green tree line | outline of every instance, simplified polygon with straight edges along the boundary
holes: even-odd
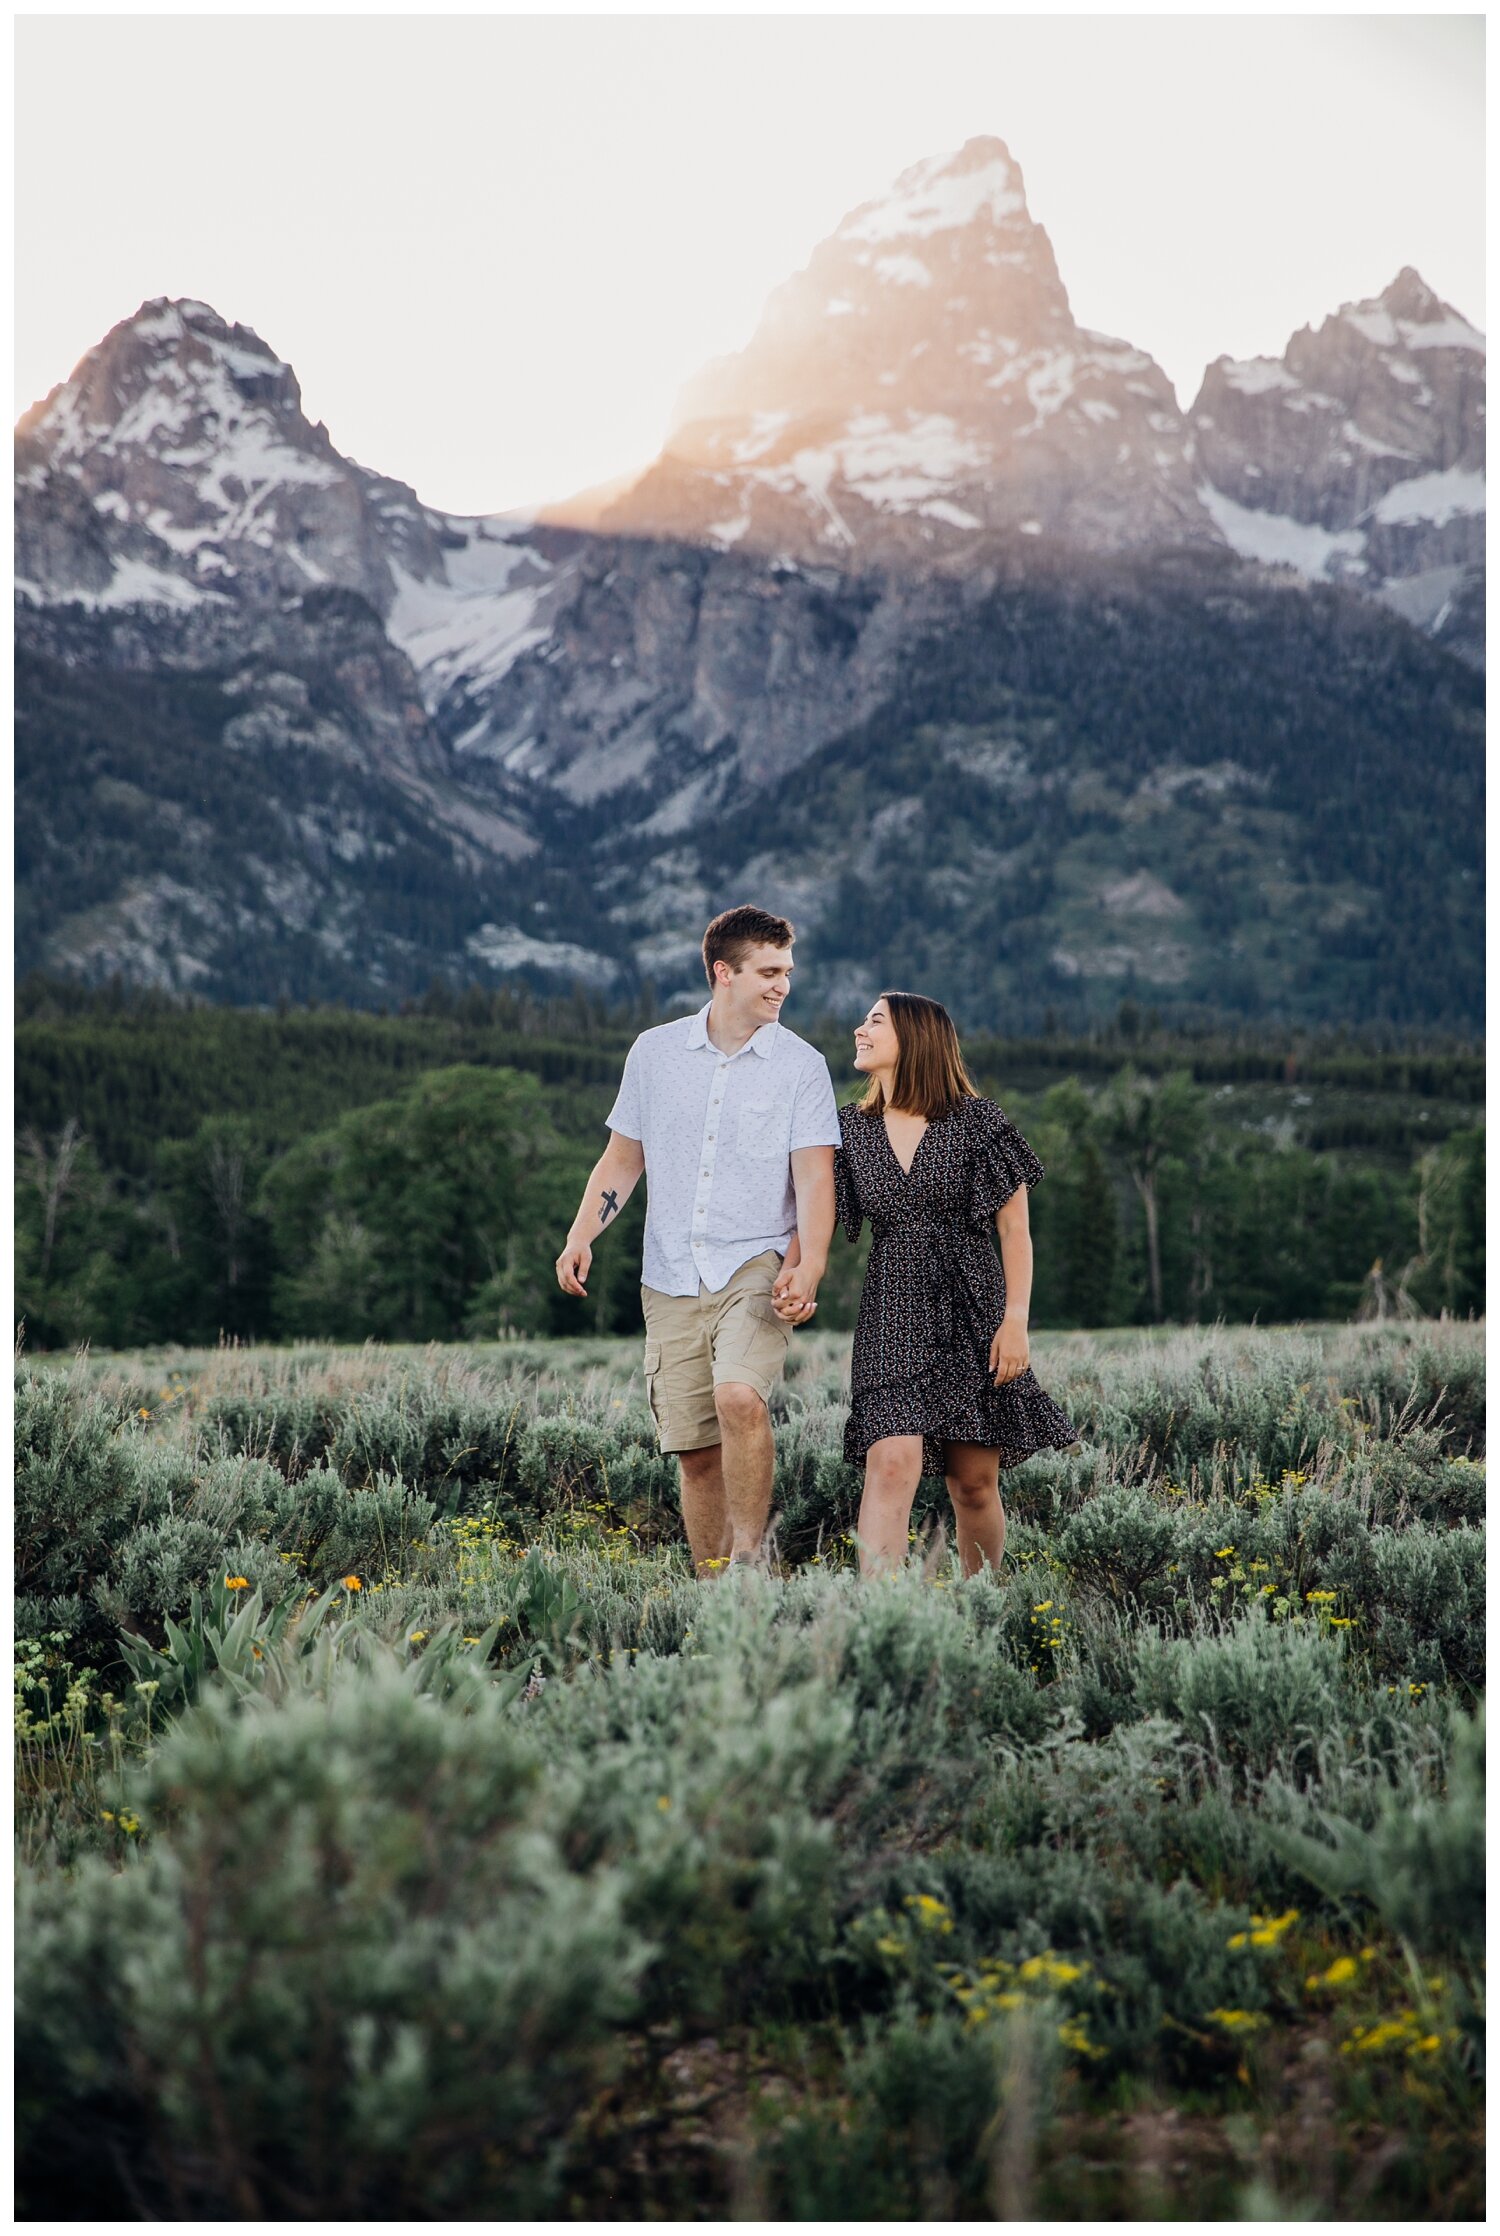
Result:
[[[632,1020],[552,1003],[505,1012],[498,996],[436,998],[426,1014],[290,1013],[282,1016],[137,1004],[111,1019],[100,996],[78,1015],[23,1018],[17,1055],[16,1309],[37,1348],[309,1337],[423,1341],[522,1333],[630,1332],[637,1327],[642,1190],[598,1253],[586,1307],[559,1295],[550,1267],[598,1147]],[[1031,1203],[1036,1260],[1032,1318],[1037,1326],[1338,1318],[1363,1312],[1483,1310],[1484,1132],[1478,1116],[1410,1155],[1313,1147],[1225,1122],[1196,1048],[1169,1068],[1149,1068],[1159,1044],[1145,1037],[1104,1076],[1092,1064],[1015,1092],[1003,1049],[975,1044],[976,1074],[1029,1132],[1048,1170]],[[837,1245],[824,1296],[824,1325],[851,1324],[863,1255]],[[1463,1080],[1463,1051],[1366,1052],[1370,1067],[1430,1065],[1450,1088]]]

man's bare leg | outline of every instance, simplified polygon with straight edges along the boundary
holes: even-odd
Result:
[[[720,1572],[729,1555],[732,1541],[722,1462],[722,1446],[717,1444],[677,1454],[684,1525],[697,1576],[707,1581]]]
[[[724,1495],[731,1535],[730,1561],[759,1564],[764,1561],[764,1541],[769,1518],[774,1472],[774,1442],[766,1403],[751,1385],[726,1382],[715,1387],[715,1403],[722,1431],[722,1464]]]

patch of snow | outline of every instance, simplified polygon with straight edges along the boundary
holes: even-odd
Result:
[[[150,443],[156,438],[181,432],[192,415],[195,403],[187,397],[167,397],[156,387],[151,387],[129,405],[114,424],[101,448],[114,454],[128,447]]]
[[[1121,340],[1090,329],[1077,329],[1082,345],[1080,363],[1096,366],[1117,374],[1148,371],[1153,363],[1148,354]],[[1156,394],[1154,389],[1133,384],[1139,393]]]
[[[138,318],[134,321],[133,332],[144,339],[168,338],[181,339],[184,329],[181,314],[175,306],[165,304],[161,310],[152,315]]]
[[[785,490],[800,485],[822,509],[836,540],[851,547],[856,539],[835,508],[829,495],[830,485],[841,463],[836,450],[805,448],[796,453],[785,470],[767,477],[776,486]]]
[[[110,584],[102,592],[70,591],[49,602],[80,603],[98,611],[136,605],[152,605],[185,609],[209,603],[230,603],[222,594],[207,590],[135,558],[117,557],[114,562],[114,573]]]
[[[514,926],[500,926],[488,922],[465,940],[465,950],[479,961],[497,970],[514,970],[525,967],[534,967],[582,978],[611,980],[618,975],[618,966],[607,957],[577,945],[536,939]]]
[[[1482,355],[1487,354],[1485,336],[1458,315],[1452,315],[1443,319],[1424,323],[1399,321],[1401,337],[1409,350],[1443,348],[1473,350]]]
[[[1387,309],[1377,305],[1372,305],[1361,308],[1348,308],[1340,314],[1345,322],[1378,347],[1393,347],[1398,341],[1397,324]]]
[[[1026,381],[1026,393],[1036,415],[1036,425],[1059,410],[1072,394],[1075,386],[1075,359],[1073,351],[1063,350],[1048,359],[1028,374]]]
[[[424,690],[433,693],[432,704],[453,677],[462,674],[472,683],[488,685],[498,681],[524,652],[547,638],[550,630],[537,619],[537,606],[548,581],[526,546],[476,538],[459,551],[447,553],[448,580],[421,582],[394,560],[390,567],[397,594],[386,622],[387,635],[404,651],[423,676]],[[529,577],[510,588],[510,579],[520,570]]]
[[[1279,360],[1267,357],[1258,357],[1243,361],[1231,361],[1221,368],[1222,377],[1228,386],[1242,394],[1253,395],[1277,390],[1296,389],[1300,384]]]
[[[1371,509],[1371,517],[1383,524],[1442,524],[1455,517],[1479,515],[1486,511],[1485,474],[1481,469],[1451,468],[1410,477],[1389,488]]]
[[[1025,214],[1025,203],[1010,166],[1002,157],[972,172],[953,173],[951,155],[926,160],[901,174],[890,194],[855,211],[839,225],[837,238],[875,243],[930,235],[966,225],[985,215],[996,221]]]
[[[734,519],[711,524],[705,532],[722,548],[727,548],[740,540],[749,528],[749,517],[747,512]]]
[[[1366,433],[1357,423],[1351,420],[1344,430],[1345,439],[1371,455],[1405,458],[1413,458],[1413,453],[1384,444]]]
[[[787,410],[773,411],[758,411],[752,414],[749,434],[732,446],[731,455],[737,463],[747,463],[763,455],[773,447],[776,436],[788,423],[791,415]]]
[[[1365,536],[1361,529],[1333,531],[1286,516],[1243,506],[1206,482],[1198,487],[1199,498],[1232,548],[1240,555],[1267,564],[1287,564],[1312,579],[1329,579],[1329,562],[1339,555],[1351,560],[1363,555]]]
[[[210,539],[215,531],[206,527],[184,527],[173,521],[165,506],[156,506],[144,517],[144,524],[152,534],[175,550],[186,553],[193,552]],[[122,517],[130,518],[128,506]]]
[[[839,316],[853,313],[856,307],[854,303],[842,297],[837,297],[830,300],[825,306],[825,316]]]
[[[1119,418],[1118,408],[1102,399],[1095,398],[1082,401],[1080,410],[1093,422],[1100,423]]]
[[[225,340],[215,340],[212,345],[219,359],[231,373],[241,378],[261,378],[268,372],[281,372],[288,368],[264,344],[258,352]]]
[[[878,277],[892,285],[928,288],[933,284],[932,276],[925,265],[916,257],[904,254],[893,254],[876,259],[874,269]]]
[[[952,419],[942,414],[914,416],[894,428],[883,415],[859,415],[840,438],[822,449],[798,451],[787,468],[767,477],[785,489],[791,476],[829,509],[828,488],[835,476],[867,502],[894,511],[915,509],[946,492],[954,481],[983,462],[982,450],[959,434]]]
[[[1451,607],[1452,599],[1469,571],[1462,564],[1424,570],[1421,574],[1387,580],[1376,593],[1383,602],[1417,627],[1436,630]]]
[[[982,522],[971,513],[945,500],[938,499],[921,504],[917,509],[923,515],[962,530],[976,530],[982,527]]]

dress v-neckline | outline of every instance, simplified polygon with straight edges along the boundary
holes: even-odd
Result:
[[[911,1165],[903,1166],[897,1154],[886,1124],[885,1114],[883,1109],[879,1115],[880,1128],[890,1155],[904,1179],[909,1179],[920,1151],[932,1128],[933,1121],[929,1120],[918,1139],[912,1153]]]

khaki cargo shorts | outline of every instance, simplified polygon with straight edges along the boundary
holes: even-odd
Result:
[[[641,1285],[646,1331],[644,1366],[647,1393],[663,1452],[691,1451],[719,1444],[723,1438],[714,1403],[715,1385],[729,1382],[749,1384],[766,1400],[783,1368],[790,1326],[776,1315],[770,1291],[784,1261],[773,1247],[745,1261],[721,1290],[677,1297]]]

